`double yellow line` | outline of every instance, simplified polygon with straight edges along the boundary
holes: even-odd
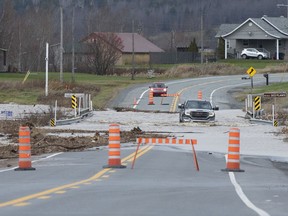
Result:
[[[87,179],[57,187],[37,193],[22,197],[12,200],[6,202],[0,203],[0,208],[3,207],[15,205],[20,206],[30,205],[26,202],[33,199],[46,199],[50,197],[47,195],[50,195],[54,193],[61,193],[62,190],[69,189],[77,188],[81,185],[83,185],[91,183],[92,181],[96,181],[106,173],[112,170],[112,168],[107,168],[102,170],[93,176]],[[139,151],[136,157],[137,158],[141,156],[153,148],[153,146],[152,146],[147,145],[142,148]],[[121,160],[122,163],[129,162],[133,161],[135,153],[135,152]]]

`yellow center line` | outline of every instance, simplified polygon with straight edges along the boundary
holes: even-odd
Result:
[[[61,191],[57,191],[54,193],[58,194],[62,194],[66,193],[66,191],[60,190]]]
[[[97,180],[101,177],[106,173],[111,171],[112,168],[105,168],[93,176],[87,179],[86,179],[76,182],[69,184],[64,185],[47,190],[37,193],[26,196],[11,200],[6,202],[0,203],[0,208],[3,207],[14,205],[23,206],[23,204],[27,205],[26,201],[37,198],[47,196],[53,193],[62,193],[65,189],[78,187],[78,185],[84,184],[93,181]],[[150,148],[146,146],[141,149],[140,148],[140,153],[137,154],[137,158],[139,157],[151,149],[152,147]],[[129,160],[134,157],[135,152],[133,153],[121,160],[121,162],[124,162]]]
[[[22,203],[18,203],[14,205],[18,207],[26,206],[30,205],[30,203],[24,202]]]
[[[42,197],[38,197],[38,199],[48,199],[52,197],[50,196],[40,196]]]

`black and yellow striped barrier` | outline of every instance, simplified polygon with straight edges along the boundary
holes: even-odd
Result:
[[[255,111],[257,111],[261,109],[261,97],[260,96],[256,96],[254,99],[254,107]]]
[[[50,126],[53,127],[55,126],[55,119],[53,117],[50,121]]]
[[[75,109],[77,108],[77,99],[75,95],[73,95],[71,96],[72,104],[72,108]]]

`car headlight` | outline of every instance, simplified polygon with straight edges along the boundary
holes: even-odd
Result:
[[[166,88],[163,89],[166,93],[167,89]]]
[[[216,114],[214,112],[210,111],[209,114],[210,117],[212,117]]]

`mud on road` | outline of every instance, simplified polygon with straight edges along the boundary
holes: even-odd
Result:
[[[45,128],[45,129],[34,127],[32,123],[26,122],[25,125],[30,127],[30,136],[31,152],[32,156],[50,153],[63,152],[71,152],[82,151],[86,149],[108,145],[109,134],[108,130],[106,131],[96,131],[74,130],[57,130],[52,128],[50,129]],[[19,127],[24,124],[20,121],[7,120],[1,121],[0,128],[0,167],[5,167],[16,166],[18,162],[18,147]],[[138,135],[149,136],[149,132],[148,134],[144,132],[138,127],[136,127],[129,131],[121,131],[120,134],[121,139],[120,143],[135,142]],[[157,136],[162,137],[166,137],[158,134]],[[66,136],[59,136],[62,134],[66,134]],[[81,136],[74,135],[76,134],[81,134]]]

